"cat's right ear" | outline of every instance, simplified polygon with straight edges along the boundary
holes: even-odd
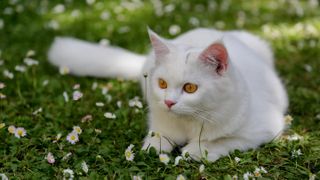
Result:
[[[154,32],[149,28],[148,27],[148,32],[151,43],[156,57],[158,57],[158,58],[163,56],[169,53],[170,51],[164,40],[160,37]]]

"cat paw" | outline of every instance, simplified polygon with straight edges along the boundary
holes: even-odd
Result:
[[[173,148],[173,147],[165,138],[161,137],[146,137],[144,141],[144,143],[142,147],[142,150],[149,151],[150,147],[154,147],[157,152],[157,153],[164,152],[171,152]]]

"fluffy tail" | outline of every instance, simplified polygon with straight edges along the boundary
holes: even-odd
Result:
[[[48,53],[48,57],[50,62],[55,65],[59,67],[65,67],[69,68],[71,74],[82,76],[109,77],[113,78],[118,77],[130,80],[134,80],[139,79],[142,73],[141,73],[144,62],[146,58],[145,56],[136,54],[120,48],[109,46],[105,47],[100,45],[87,42],[71,38],[67,38],[57,37],[53,43]]]

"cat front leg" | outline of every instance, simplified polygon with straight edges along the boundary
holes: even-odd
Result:
[[[150,147],[154,147],[156,149],[157,153],[164,152],[171,152],[173,148],[173,144],[169,139],[164,136],[157,134],[153,136],[148,135],[145,137],[144,142],[142,149],[143,150],[149,151]]]
[[[191,157],[192,158],[197,161],[198,161],[202,158],[208,158],[206,159],[212,162],[213,162],[219,159],[220,157],[228,155],[231,152],[237,149],[242,151],[247,150],[251,148],[256,148],[257,146],[258,145],[249,140],[238,137],[229,137],[227,138],[222,138],[212,141],[199,141],[193,141],[188,144],[181,150],[186,151],[187,151]]]

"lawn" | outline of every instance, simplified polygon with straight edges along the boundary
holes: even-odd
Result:
[[[214,1],[196,0],[185,1],[181,0],[164,1],[120,0],[107,1],[91,0],[0,0],[0,7],[0,174],[11,179],[59,179],[71,177],[67,169],[73,170],[75,179],[132,179],[135,175],[145,179],[175,179],[179,176],[188,179],[228,179],[261,177],[269,179],[319,179],[320,175],[320,8],[318,0],[299,1],[295,0],[218,0]],[[138,82],[126,81],[119,79],[100,79],[89,77],[78,77],[61,73],[47,62],[47,51],[55,36],[71,36],[94,42],[119,46],[140,53],[146,53],[149,47],[146,26],[167,38],[172,38],[195,27],[210,27],[223,30],[244,29],[267,39],[273,47],[277,69],[287,88],[290,100],[288,114],[292,116],[293,120],[282,137],[257,149],[244,152],[237,151],[213,163],[182,160],[178,165],[174,165],[175,157],[180,155],[178,149],[169,155],[170,161],[167,165],[159,161],[159,157],[152,150],[149,154],[140,150],[143,137],[148,133],[146,122],[147,106],[143,100]],[[83,132],[78,135],[79,141],[72,144],[66,139],[75,126],[79,126]],[[135,155],[132,161],[126,160],[125,153],[130,144],[135,145],[131,150]],[[26,131],[26,135],[21,131],[15,134],[9,133],[8,126],[23,127]],[[204,165],[204,171],[199,171],[200,165]],[[138,102],[144,103],[142,108]]]

